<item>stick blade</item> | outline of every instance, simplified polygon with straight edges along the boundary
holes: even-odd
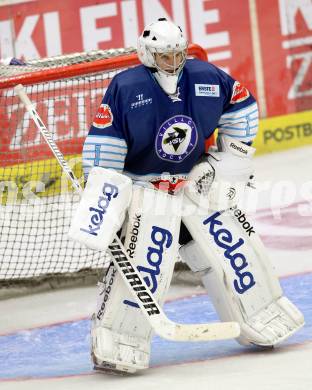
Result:
[[[204,341],[223,340],[235,338],[240,335],[240,325],[236,322],[217,322],[219,323],[199,324],[174,324],[174,326],[168,328],[164,327],[163,331],[159,332],[159,335],[167,339],[174,341],[193,341],[199,342]],[[160,330],[159,326],[157,330],[161,331]]]
[[[191,325],[178,325],[176,331],[175,339],[183,338],[183,339],[187,338],[188,341],[203,341],[222,340],[235,338],[240,335],[240,328],[238,323],[234,322],[220,322],[218,323],[201,324]]]

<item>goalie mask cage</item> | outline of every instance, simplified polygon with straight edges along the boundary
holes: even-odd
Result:
[[[18,98],[14,94],[13,87],[20,83],[24,85],[27,93],[58,146],[77,176],[83,181],[81,158],[82,147],[90,125],[110,81],[115,74],[139,63],[135,48],[79,53],[37,60],[28,61],[27,66],[0,66],[0,214],[0,280],[3,287],[11,286],[13,282],[35,283],[36,278],[42,280],[58,275],[65,275],[73,279],[79,275],[103,269],[109,258],[102,253],[89,250],[69,240],[67,234],[72,216],[78,199],[50,150]],[[188,55],[204,60],[208,59],[205,50],[197,45],[190,45]]]

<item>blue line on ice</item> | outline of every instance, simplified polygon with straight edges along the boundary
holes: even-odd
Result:
[[[89,355],[90,335],[90,320],[81,320],[75,322],[18,332],[14,334],[0,337],[0,379],[36,378],[85,374],[93,371]],[[151,366],[166,365],[219,358],[243,353],[251,350],[241,346],[233,340],[201,343],[185,343],[171,342],[154,336],[152,347]],[[285,293],[305,314],[306,326],[282,345],[291,345],[312,340],[312,273],[303,275],[292,276],[281,281]],[[217,317],[207,295],[199,295],[190,298],[180,299],[165,304],[165,310],[169,318],[175,321],[188,323],[217,321]]]

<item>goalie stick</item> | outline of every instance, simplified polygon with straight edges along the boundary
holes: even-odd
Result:
[[[208,323],[198,324],[179,324],[172,321],[167,317],[153,296],[136,267],[132,266],[131,262],[118,236],[115,236],[114,240],[109,246],[109,252],[113,261],[114,265],[120,274],[129,290],[133,296],[153,330],[160,336],[166,339],[176,341],[199,341],[220,340],[238,337],[240,333],[239,323],[233,322]],[[68,177],[76,191],[81,194],[83,190],[78,180],[52,138],[51,134],[45,126],[26,93],[23,85],[19,84],[14,89],[22,102],[62,168]]]

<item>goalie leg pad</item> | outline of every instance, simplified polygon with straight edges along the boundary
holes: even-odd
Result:
[[[241,327],[241,334],[238,340],[241,344],[253,344],[261,346],[274,346],[287,338],[304,325],[304,320],[300,311],[284,296],[277,278],[260,239],[253,227],[241,210],[235,208],[223,213],[211,211],[204,215],[183,216],[183,221],[195,240],[180,249],[181,255],[193,271],[199,272],[219,316],[222,321],[237,321]],[[190,200],[186,197],[184,201],[189,206]]]
[[[96,250],[106,250],[124,221],[126,211],[130,203],[132,191],[132,181],[128,177],[113,170],[97,167],[93,167],[89,174],[87,183],[79,204],[72,221],[70,229],[68,234],[71,239],[85,245],[90,248]]]
[[[159,303],[162,304],[170,283],[177,254],[180,222],[180,212],[173,213],[182,202],[181,195],[172,195],[159,191],[134,185],[132,200],[128,213],[124,245],[131,261],[137,267],[151,291]],[[114,366],[121,371],[133,372],[138,369],[148,368],[149,363],[152,329],[130,294],[121,277],[111,264],[103,283],[100,287],[99,292],[98,307],[93,319],[92,342],[92,353],[95,365]]]

